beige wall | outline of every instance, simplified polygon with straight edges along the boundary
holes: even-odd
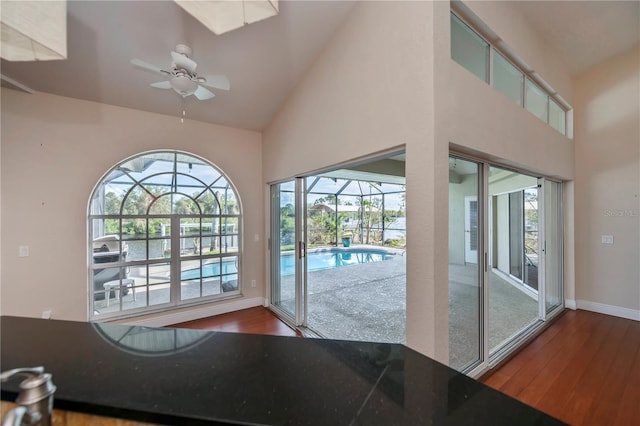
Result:
[[[255,132],[189,121],[182,124],[178,118],[39,93],[31,95],[2,88],[2,164],[2,241],[2,314],[39,317],[44,310],[52,310],[54,319],[87,320],[87,204],[93,187],[105,172],[124,158],[145,151],[157,149],[177,149],[193,153],[209,160],[226,173],[239,191],[244,213],[244,243],[243,284],[245,297],[262,297],[264,290],[263,233],[263,212],[261,135]],[[22,244],[30,247],[30,257],[18,257],[18,248]],[[260,284],[255,289],[248,285],[253,278]],[[254,234],[260,235],[260,242],[254,242]]]
[[[574,251],[572,202],[573,198],[573,181],[575,173],[574,144],[572,140],[562,135],[475,76],[450,58],[449,9],[447,2],[437,2],[437,16],[436,23],[440,25],[436,39],[436,71],[435,75],[436,99],[436,140],[447,140],[454,150],[535,174],[565,181],[563,196],[565,201],[564,280],[565,295],[573,295],[575,283],[573,272]],[[565,64],[538,36],[511,2],[467,2],[466,5],[530,66],[535,70],[571,104],[574,100],[572,81]]]
[[[301,174],[421,139],[429,128],[430,63],[428,54],[431,37],[428,30],[429,4],[418,2],[363,2],[356,5],[346,20],[264,133],[265,180],[269,182]]]
[[[407,226],[410,230],[407,243],[407,342],[409,346],[444,362],[448,361],[448,288],[447,283],[448,243],[448,205],[448,156],[450,143],[465,151],[483,154],[486,159],[496,160],[549,176],[573,179],[573,143],[481,81],[450,59],[449,2],[359,2],[264,135],[264,175],[267,182],[289,178],[403,144],[406,148],[407,208]],[[535,67],[537,63],[552,75],[549,82],[569,92],[571,87],[563,64],[548,66],[549,55],[544,52],[547,47],[530,30],[523,39],[520,26],[506,25],[502,35],[507,42],[511,37],[531,52],[530,64]],[[489,15],[497,22],[514,18],[510,9]],[[562,94],[572,100],[572,92]]]
[[[245,214],[244,279],[246,297],[264,296],[264,262],[268,255],[264,247],[266,184],[398,147],[406,147],[408,252],[407,257],[407,345],[442,361],[448,362],[448,298],[447,275],[448,213],[448,147],[544,175],[567,180],[565,220],[565,282],[573,280],[573,181],[576,175],[576,239],[579,243],[575,258],[579,284],[575,299],[621,307],[635,313],[639,308],[638,156],[638,102],[638,72],[637,51],[597,68],[578,79],[575,100],[571,80],[561,60],[542,42],[509,2],[470,2],[468,6],[568,101],[576,106],[576,164],[574,172],[574,142],[557,132],[449,59],[449,2],[359,2],[264,133],[262,151],[259,133],[188,121],[182,126],[177,118],[41,94],[29,95],[2,89],[2,144],[1,149],[2,219],[2,314],[37,316],[45,309],[52,309],[54,317],[85,320],[87,316],[86,211],[89,193],[102,174],[121,159],[142,151],[161,148],[177,148],[205,157],[225,171],[239,190]],[[604,247],[598,242],[604,232],[615,236],[615,245]],[[18,245],[30,245],[31,257],[18,258]],[[604,216],[604,210],[632,212],[628,217]],[[256,290],[246,285],[252,279],[259,281]],[[261,235],[261,243],[252,241],[255,234]],[[574,295],[571,285],[566,294]]]
[[[573,83],[562,56],[557,53],[552,46],[548,46],[539,36],[536,29],[531,26],[518,7],[517,2],[500,0],[484,1],[467,1],[463,3],[484,22],[518,57],[531,67],[571,105],[573,101]]]
[[[433,126],[433,89],[431,77],[433,66],[433,2],[358,2],[346,20],[264,134],[264,180],[270,182],[306,173],[373,153],[404,145],[406,149],[407,227],[412,230],[407,240],[407,342],[409,346],[442,360],[448,360],[448,340],[446,335],[436,334],[435,329],[448,329],[447,303],[436,306],[436,299],[435,272],[433,268],[435,253],[434,240],[425,236],[434,234],[435,221],[434,187],[435,183],[434,159]],[[444,183],[448,182],[448,173],[445,169]]]
[[[477,151],[485,158],[545,176],[571,180],[574,174],[574,142],[558,132],[481,80],[453,60],[446,58],[438,69],[442,72],[444,89],[436,103],[442,107],[440,123],[445,127],[449,141],[464,150]]]
[[[578,306],[626,316],[640,320],[640,47],[597,66],[576,79],[576,179],[575,183],[576,249],[576,300]],[[601,244],[601,235],[613,235],[614,245]]]
[[[450,10],[447,2],[436,2],[435,71],[434,76],[435,98],[435,140],[439,143],[446,144],[456,151],[476,156],[482,159],[517,168],[537,175],[569,180],[574,178],[574,146],[570,139],[559,133],[477,77],[450,58]],[[508,2],[468,2],[473,11],[508,45],[560,92],[565,99],[572,101],[573,97],[569,74],[563,62],[549,63],[555,59],[549,48],[536,35],[516,9]],[[569,253],[573,253],[573,240],[567,239],[564,246]],[[446,221],[438,221],[438,226],[447,226]],[[446,259],[433,266],[439,269]],[[565,281],[565,285],[572,289],[572,282]],[[445,189],[437,188],[438,192]]]

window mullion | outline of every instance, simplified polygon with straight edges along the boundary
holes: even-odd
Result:
[[[90,318],[112,319],[168,310],[172,307],[194,305],[215,300],[240,296],[241,270],[242,214],[237,193],[226,175],[205,160],[173,150],[144,153],[127,159],[116,165],[96,187],[90,197],[89,212],[88,280],[90,288],[88,309]],[[103,253],[107,248],[94,251],[95,240],[109,234],[121,245],[108,246],[110,253]],[[205,270],[200,269],[200,292],[194,292],[197,272],[193,266],[204,259],[209,259],[212,267]],[[181,237],[185,237],[186,249],[192,249],[191,235],[197,239],[192,244],[201,250],[197,253],[181,253]],[[104,283],[110,283],[110,289],[120,288],[122,295],[111,290],[111,298],[105,299]],[[227,284],[219,293],[212,282],[219,278]],[[202,252],[204,238],[211,238],[208,244],[214,251]],[[203,218],[212,223],[211,232],[203,230]],[[228,249],[220,251],[221,240],[231,244]],[[129,244],[127,258],[122,257],[124,244]],[[121,258],[117,260],[106,256],[115,256],[117,250]],[[181,221],[184,228],[190,231],[181,235]],[[207,279],[206,293],[203,287],[203,278]],[[175,203],[184,210],[182,215],[176,208]],[[198,222],[197,230],[191,225],[183,225]],[[221,212],[220,198],[225,207]],[[185,291],[180,287],[185,279]],[[126,178],[116,179],[123,174]]]
[[[487,61],[487,68],[488,84],[493,87],[494,85],[494,78],[493,74],[494,72],[494,68],[493,64],[495,52],[493,47],[490,43],[489,45]]]
[[[172,215],[171,220],[171,243],[170,272],[170,303],[177,304],[179,300],[181,277],[181,271],[180,258],[181,254],[180,245],[180,217],[176,215]]]

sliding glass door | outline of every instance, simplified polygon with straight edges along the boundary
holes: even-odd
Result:
[[[271,185],[270,228],[270,307],[287,322],[304,332],[326,338],[401,343],[405,343],[406,279],[405,256],[406,232],[405,209],[404,154],[396,153],[352,166],[301,177]]]
[[[488,211],[490,224],[489,237],[492,243],[488,251],[491,266],[488,270],[489,293],[488,306],[489,323],[488,328],[490,354],[496,354],[511,345],[523,331],[541,319],[539,306],[538,279],[539,260],[537,252],[538,242],[538,178],[499,167],[491,166],[488,181],[488,197],[492,208]]]
[[[478,249],[484,246],[479,224],[482,203],[481,188],[482,165],[475,162],[452,156],[450,160],[449,183],[449,325],[450,347],[449,365],[459,370],[465,370],[479,364],[484,359],[482,347],[483,275],[483,262]]]
[[[450,160],[449,211],[449,253],[450,365],[458,370],[470,372],[481,371],[498,362],[506,356],[549,318],[560,312],[563,306],[561,184],[521,172],[491,165],[482,161],[451,155]],[[470,254],[472,246],[478,254]],[[477,229],[472,229],[471,223],[477,225]]]
[[[300,184],[296,179],[271,186],[271,234],[270,241],[272,261],[271,266],[271,303],[281,316],[296,326],[302,323],[302,312],[298,302],[302,293],[300,282],[297,278],[301,273],[303,248],[303,236],[302,221],[299,214],[298,203],[296,199],[296,191]]]
[[[559,311],[563,306],[563,275],[562,271],[563,257],[562,199],[561,185],[559,182],[543,179],[542,183],[544,191],[543,206],[541,207],[544,211],[544,224],[541,228],[544,236],[540,239],[544,242],[541,249],[544,257],[544,279],[545,285],[543,289],[544,293],[544,303],[543,316],[546,318]]]

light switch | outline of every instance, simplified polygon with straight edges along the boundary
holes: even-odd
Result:
[[[601,239],[602,244],[614,244],[614,239],[613,235],[603,235],[602,234]]]
[[[29,246],[19,246],[19,257],[28,257],[29,255]]]
[[[259,242],[260,240],[260,235],[258,234],[254,234],[254,242]]]

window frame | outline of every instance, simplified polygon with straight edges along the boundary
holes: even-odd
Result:
[[[143,152],[120,161],[103,175],[96,184],[89,198],[87,221],[87,275],[89,320],[101,320],[123,318],[160,312],[242,296],[242,261],[243,223],[242,204],[237,190],[227,175],[210,161],[189,152],[165,149]],[[141,189],[136,212],[132,213],[124,210],[131,194]],[[163,298],[168,287],[168,301],[161,299],[153,301],[151,293],[155,289],[162,289]],[[165,270],[166,278],[152,280],[151,270]],[[125,227],[128,221],[137,221],[134,235],[127,234]],[[191,265],[197,270],[193,278],[185,278],[185,265]],[[143,169],[132,172],[126,168],[133,164],[146,164]],[[108,205],[109,192],[117,198]],[[113,287],[105,287],[103,282],[114,281]],[[170,202],[155,203],[166,196]],[[128,251],[131,244],[136,245],[135,250]],[[153,211],[156,204],[162,211]],[[160,166],[160,172],[150,171]],[[135,251],[135,257],[126,256]],[[95,260],[102,257],[104,262]],[[103,276],[96,278],[104,270]],[[133,297],[124,295],[133,293]]]
[[[485,48],[484,59],[484,68],[485,79],[481,78],[474,72],[453,58],[453,43],[451,43],[450,50],[450,54],[451,58],[481,80],[491,85],[492,77],[491,73],[493,68],[490,63],[492,59],[492,44],[484,37],[472,26],[462,18],[452,12],[451,17],[458,21],[469,33],[480,41],[485,43],[484,50]],[[453,33],[452,29],[449,33]]]
[[[540,119],[553,129],[564,136],[569,137],[568,120],[567,115],[571,109],[564,106],[564,103],[555,92],[551,92],[543,87],[549,84],[542,84],[543,81],[533,78],[532,71],[527,71],[513,61],[508,54],[491,42],[489,37],[487,37],[473,25],[457,12],[452,9],[450,11],[450,24],[454,17],[488,45],[488,52],[486,62],[487,72],[486,70],[487,79],[484,80],[478,77],[474,72],[458,61],[453,56],[453,48],[450,44],[450,58],[478,78],[488,84],[504,96],[510,99],[517,105],[519,104],[494,86],[494,57],[496,53],[505,59],[519,71],[521,72],[524,78],[522,85],[522,105],[518,105],[531,113],[526,107],[527,98],[526,93],[527,79],[545,94],[547,98],[546,107],[546,121]],[[564,113],[564,133],[550,124],[549,104],[552,100]],[[453,31],[450,27],[450,40]],[[533,116],[539,117],[532,113]]]
[[[491,79],[490,86],[494,87],[497,91],[501,93],[505,96],[513,101],[511,97],[496,87],[495,82],[495,62],[496,54],[506,62],[516,69],[520,74],[521,77],[520,88],[521,103],[513,102],[520,106],[524,108],[525,103],[526,91],[526,81],[527,77],[525,73],[515,64],[499,50],[492,46],[491,49]]]

